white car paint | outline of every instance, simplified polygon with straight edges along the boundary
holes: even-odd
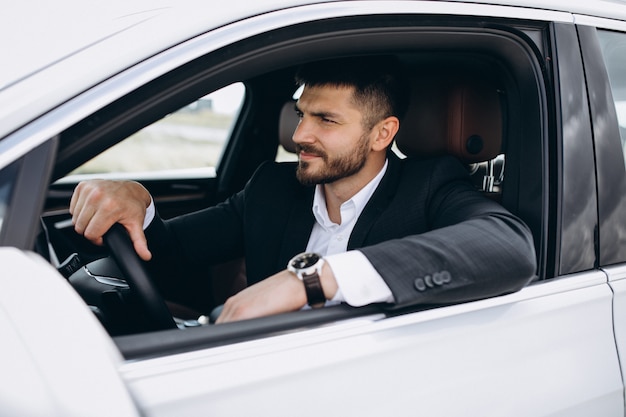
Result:
[[[0,416],[57,416],[62,417],[109,416],[140,416],[124,384],[119,377],[118,369],[124,361],[112,340],[83,301],[60,274],[38,255],[22,252],[14,248],[0,247],[2,287],[0,294],[0,331],[2,335],[0,347]]]
[[[611,293],[603,273],[596,272],[530,286],[516,294],[382,320],[364,318],[334,326],[167,357],[125,364],[120,371],[133,394],[151,416],[193,416],[201,409],[209,415],[245,416],[254,411],[257,415],[290,416],[318,416],[322,414],[372,416],[384,414],[407,416],[426,414],[430,416],[622,416],[624,411],[623,392],[618,359],[614,348],[611,321]]]
[[[613,315],[614,317],[614,329],[618,350],[618,354],[621,359],[622,376],[626,375],[626,266],[615,266],[604,268],[609,278],[609,284],[614,293]]]

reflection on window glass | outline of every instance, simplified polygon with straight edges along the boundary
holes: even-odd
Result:
[[[12,193],[13,185],[14,184],[18,169],[18,164],[16,163],[11,164],[11,165],[0,170],[0,231],[2,230],[2,226],[10,203]]]
[[[235,83],[208,95],[148,126],[76,169],[72,174],[133,173],[141,173],[180,170],[188,172],[213,172],[219,161],[221,154],[243,102],[245,91],[243,84]]]
[[[608,72],[612,93],[616,108],[622,145],[624,153],[624,158],[626,163],[626,33],[599,30],[598,32],[605,62]]]

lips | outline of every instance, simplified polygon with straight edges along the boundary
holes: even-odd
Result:
[[[301,160],[308,160],[319,157],[319,155],[306,152],[300,152],[298,155]]]

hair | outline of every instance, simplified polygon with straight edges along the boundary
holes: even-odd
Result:
[[[408,83],[404,70],[397,59],[391,56],[361,56],[359,57],[347,57],[314,62],[303,65],[297,72],[295,79],[297,84],[313,87],[327,86],[354,87],[353,100],[356,105],[363,110],[363,119],[364,127],[369,130],[378,122],[390,116],[395,116],[401,121],[405,114],[409,102]]]

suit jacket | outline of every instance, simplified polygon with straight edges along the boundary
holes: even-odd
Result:
[[[498,204],[488,199],[475,190],[463,165],[453,157],[448,156],[424,160],[399,158],[390,152],[387,172],[357,221],[349,240],[348,249],[359,249],[369,260],[391,289],[397,307],[413,304],[444,304],[471,300],[517,291],[533,279],[536,269],[536,259],[531,233],[525,224]],[[249,181],[243,190],[216,206],[166,221],[156,217],[146,232],[157,270],[171,274],[199,277],[206,276],[209,265],[245,255],[248,286],[286,268],[289,258],[305,250],[315,220],[312,213],[314,187],[302,186],[295,177],[296,163],[263,163]],[[166,265],[176,265],[177,271],[173,271]]]

